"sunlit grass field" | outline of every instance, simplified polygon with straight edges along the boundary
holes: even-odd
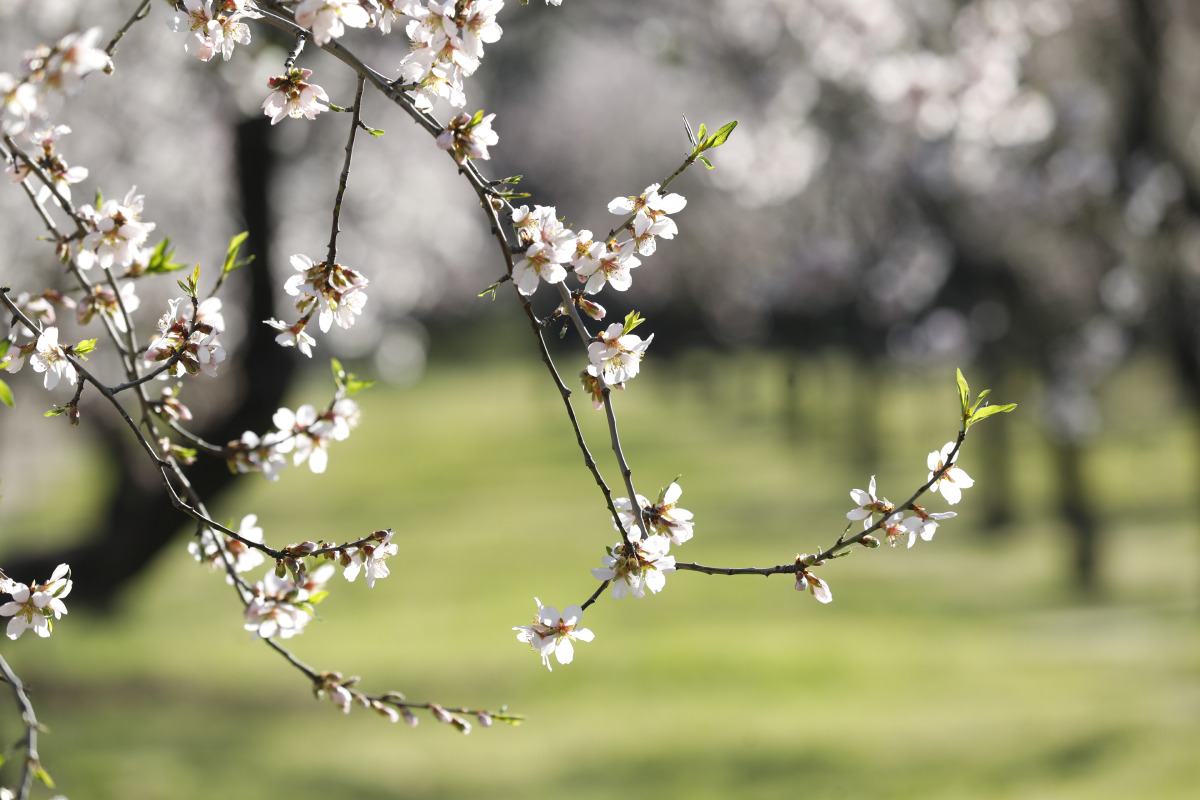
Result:
[[[184,536],[108,617],[73,608],[49,640],[3,641],[3,653],[34,687],[34,702],[50,732],[41,739],[42,760],[69,798],[236,798],[788,798],[1192,798],[1200,789],[1200,617],[1193,428],[1167,395],[1136,388],[1163,384],[1153,364],[1135,365],[1104,398],[1108,428],[1089,467],[1107,539],[1103,597],[1084,600],[1068,589],[1064,532],[1051,513],[1053,482],[1033,395],[996,398],[1023,403],[1017,414],[983,423],[1011,426],[1016,456],[1014,523],[998,535],[981,530],[982,480],[929,544],[858,552],[823,569],[836,601],[823,607],[784,578],[669,575],[664,593],[641,600],[604,598],[583,617],[596,641],[577,646],[575,663],[548,672],[510,629],[531,619],[535,597],[558,607],[583,601],[597,586],[589,572],[616,537],[548,377],[537,363],[443,364],[436,358],[424,379],[409,388],[376,388],[362,394],[363,423],[351,439],[332,448],[326,476],[290,469],[276,485],[251,475],[218,506],[224,520],[255,511],[273,545],[304,539],[346,540],[384,526],[396,529],[400,552],[374,590],[336,580],[316,622],[289,644],[314,667],[361,675],[365,691],[401,690],[414,700],[509,709],[527,715],[526,723],[459,734],[424,715],[417,730],[314,700],[303,677],[241,629],[239,605],[220,578],[191,561]],[[925,455],[952,437],[957,426],[953,370],[883,379],[876,465],[857,464],[861,382],[846,361],[810,362],[799,368],[794,427],[783,425],[784,372],[778,359],[694,355],[669,365],[652,364],[615,399],[638,490],[650,496],[680,474],[684,506],[696,514],[696,537],[674,553],[681,559],[722,566],[770,566],[834,541],[844,526],[850,491],[877,472],[881,493],[900,501],[925,479]],[[52,487],[9,526],[16,532],[67,524],[72,510],[48,501]],[[608,483],[619,484],[601,418],[584,401],[578,410]],[[979,478],[987,455],[969,439],[960,464]],[[292,403],[325,401],[328,386],[314,381]],[[18,729],[5,708],[2,734],[13,742]]]

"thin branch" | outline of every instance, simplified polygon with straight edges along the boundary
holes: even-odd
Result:
[[[356,134],[360,124],[362,98],[365,80],[360,74],[358,78],[354,103],[352,109],[352,121],[345,148],[345,158],[343,168],[340,175],[332,213],[332,223],[326,263],[328,268],[332,268],[336,262],[336,242],[339,231],[339,221],[344,194],[347,186]]]
[[[24,755],[20,786],[17,796],[18,800],[26,800],[29,796],[35,774],[41,766],[37,749],[37,737],[39,726],[34,709],[25,691],[24,684],[1,655],[0,658],[0,673],[9,685],[19,710],[25,731],[24,738]]]
[[[144,0],[133,14],[116,33],[104,51],[111,57],[115,55],[118,43],[135,23],[145,18],[149,15],[151,0]]]

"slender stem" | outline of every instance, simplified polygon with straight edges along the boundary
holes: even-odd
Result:
[[[9,685],[19,710],[25,730],[24,739],[25,756],[23,762],[20,786],[17,796],[18,800],[26,800],[29,796],[36,771],[41,767],[37,747],[37,735],[39,726],[34,709],[25,691],[24,684],[11,668],[4,658],[0,655],[0,673]]]
[[[332,213],[332,223],[326,263],[327,267],[332,268],[336,262],[336,242],[339,231],[339,221],[344,194],[347,186],[355,139],[357,131],[361,124],[360,120],[361,108],[365,80],[360,74],[358,78],[354,103],[352,109],[352,120],[349,133],[345,147],[345,158],[343,168],[340,175]]]
[[[118,43],[135,23],[147,17],[150,10],[151,0],[144,0],[133,14],[116,33],[104,51],[111,57],[115,55]]]

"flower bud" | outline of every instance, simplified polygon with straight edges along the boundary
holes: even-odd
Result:
[[[867,535],[861,538],[858,543],[867,548],[876,548],[880,546],[880,542],[875,536]]]

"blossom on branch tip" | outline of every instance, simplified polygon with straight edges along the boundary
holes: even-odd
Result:
[[[268,86],[274,90],[263,103],[262,107],[273,125],[280,121],[285,117],[314,119],[316,115],[326,110],[329,99],[323,88],[315,84],[306,83],[313,71],[306,69],[291,68],[286,74],[268,79]]]
[[[611,201],[608,207],[609,212],[620,215],[634,214],[633,229],[637,250],[641,255],[651,255],[656,250],[655,237],[670,239],[678,232],[677,225],[666,215],[678,212],[686,206],[686,199],[681,195],[674,193],[663,196],[659,192],[660,184],[651,184],[640,196],[618,197]]]
[[[327,333],[334,321],[344,330],[352,327],[356,316],[360,315],[367,300],[365,289],[370,281],[358,271],[339,264],[330,265],[326,262],[315,263],[306,255],[294,254],[289,261],[299,274],[293,275],[285,282],[284,289],[288,294],[297,298],[295,305],[299,314],[307,316],[315,311],[319,312],[318,323],[321,331]]]
[[[0,581],[0,590],[11,595],[12,600],[0,606],[0,616],[10,617],[5,634],[11,639],[16,640],[28,629],[32,629],[38,636],[44,638],[49,636],[53,627],[52,619],[59,619],[68,612],[61,599],[68,595],[73,585],[68,565],[60,564],[53,572],[49,580],[42,584],[21,584],[6,578]]]
[[[929,489],[933,492],[940,491],[942,495],[949,504],[957,504],[961,499],[962,489],[973,487],[974,480],[963,470],[956,466],[951,465]],[[933,480],[935,474],[946,466],[951,455],[955,448],[955,441],[947,442],[940,451],[934,451],[929,454],[927,460],[927,466],[930,471],[926,480]]]
[[[517,632],[517,640],[531,645],[532,649],[540,655],[544,663],[551,672],[550,655],[554,655],[560,664],[567,665],[573,660],[573,641],[591,642],[595,636],[589,629],[580,627],[582,616],[582,609],[578,604],[564,608],[561,615],[555,607],[542,606],[539,599],[535,598],[538,609],[532,625],[516,626],[511,629]]]
[[[349,552],[349,563],[345,566],[343,574],[347,581],[353,582],[357,577],[361,569],[364,573],[364,578],[369,588],[373,588],[374,582],[391,574],[385,562],[388,558],[397,554],[398,546],[391,541],[394,532],[389,529],[377,543],[363,545]]]

